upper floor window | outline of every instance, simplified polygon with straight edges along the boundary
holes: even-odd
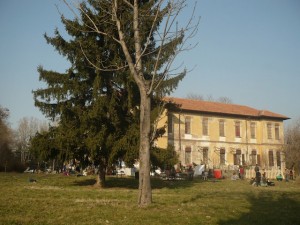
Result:
[[[225,137],[225,124],[224,120],[220,120],[219,123],[219,136],[221,137]]]
[[[275,124],[275,139],[277,140],[281,139],[279,137],[279,124]]]
[[[185,117],[185,134],[191,134],[191,118],[189,117]]]
[[[240,125],[241,125],[239,121],[236,121],[235,124],[235,136],[237,137],[241,137],[241,129]]]
[[[267,126],[267,135],[268,139],[272,139],[272,128],[271,130],[272,126],[271,123],[268,123]]]
[[[256,138],[256,134],[255,130],[256,126],[255,122],[251,122],[250,125],[250,133],[251,139],[255,139]]]
[[[202,123],[202,134],[205,136],[209,135],[208,134],[208,118],[203,118]]]
[[[168,133],[173,133],[173,115],[169,113],[168,116]]]

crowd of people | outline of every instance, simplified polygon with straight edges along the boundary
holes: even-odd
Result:
[[[255,171],[255,178],[252,178],[250,182],[250,184],[257,186],[273,186],[276,184],[267,178],[265,168],[261,174],[259,167],[257,163],[254,169]],[[286,170],[285,168],[284,178],[281,173],[280,173],[276,176],[276,180],[279,181],[283,181],[283,178],[287,182],[294,179],[294,174],[292,169],[290,170],[286,168]]]

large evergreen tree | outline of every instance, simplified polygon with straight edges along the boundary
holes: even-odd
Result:
[[[113,0],[109,1],[99,0],[87,0],[76,6],[80,13],[72,21],[62,17],[62,21],[71,39],[66,41],[56,29],[54,37],[45,36],[48,42],[52,45],[71,62],[71,68],[64,74],[39,68],[40,79],[46,82],[49,87],[34,91],[36,105],[47,115],[54,118],[58,115],[60,123],[62,135],[72,142],[75,146],[69,148],[73,152],[75,147],[79,154],[84,149],[100,163],[100,180],[104,178],[104,170],[111,156],[118,155],[120,150],[127,153],[131,142],[139,146],[139,161],[140,165],[139,188],[139,205],[144,206],[150,204],[152,200],[150,180],[150,154],[151,144],[157,135],[154,123],[155,119],[151,119],[151,112],[160,112],[152,109],[165,94],[169,94],[185,75],[185,71],[174,75],[171,66],[177,54],[183,49],[186,39],[191,37],[195,30],[191,26],[191,19],[185,29],[172,30],[176,17],[185,5],[185,0],[174,1],[144,0]],[[139,122],[139,138],[136,140],[136,122]],[[183,35],[191,29],[191,33],[187,37]],[[72,8],[66,0],[65,4]],[[164,22],[164,27],[159,26]]]
[[[58,119],[60,125],[56,130],[59,134],[55,136],[60,144],[60,151],[65,152],[60,156],[64,156],[66,159],[71,158],[83,159],[84,155],[89,155],[100,166],[99,180],[101,185],[104,185],[106,168],[115,143],[125,135],[130,124],[134,124],[135,117],[132,116],[132,109],[134,110],[139,100],[136,89],[136,85],[126,75],[127,71],[124,69],[119,71],[103,70],[99,70],[91,66],[87,58],[92,58],[96,60],[99,66],[108,68],[115,64],[119,64],[120,59],[118,55],[118,46],[112,44],[110,39],[103,35],[86,31],[86,27],[77,20],[68,20],[62,17],[62,20],[68,33],[72,38],[69,40],[64,39],[57,29],[53,38],[45,35],[47,42],[55,47],[58,52],[67,58],[70,62],[71,66],[66,73],[60,73],[39,67],[40,80],[45,81],[48,87],[34,91],[35,103],[43,113],[53,119]],[[101,15],[94,13],[84,6],[86,11],[93,20]]]

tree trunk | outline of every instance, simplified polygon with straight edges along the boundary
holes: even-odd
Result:
[[[150,119],[151,105],[151,98],[145,92],[141,92],[140,115],[140,138],[139,161],[140,165],[139,176],[139,197],[138,202],[139,206],[144,207],[152,203],[152,195],[150,179],[150,135],[151,123]]]
[[[98,187],[102,188],[105,187],[105,182],[106,170],[106,166],[104,166],[103,162],[100,162],[99,169],[98,173],[99,173],[97,177],[97,181],[95,185]]]

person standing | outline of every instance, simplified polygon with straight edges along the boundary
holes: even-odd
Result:
[[[257,163],[254,170],[255,170],[255,173],[259,172],[259,167]]]
[[[255,180],[256,186],[260,185],[261,177],[261,173],[259,171],[259,167],[257,163],[254,169],[255,171]]]
[[[240,179],[242,179],[243,181],[244,177],[244,168],[245,167],[241,166],[239,168],[239,173]]]
[[[256,173],[256,186],[260,185],[261,181],[261,172],[260,174],[259,169]]]
[[[285,174],[285,181],[288,182],[289,181],[289,177],[290,173],[288,169],[286,167]]]
[[[289,176],[291,177],[289,177],[290,179],[291,180],[295,179],[293,177],[293,169],[291,169],[290,172]]]

